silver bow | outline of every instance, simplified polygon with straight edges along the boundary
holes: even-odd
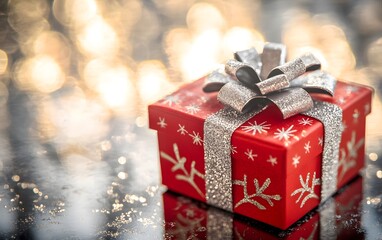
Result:
[[[263,52],[260,56],[254,48],[234,53],[235,60],[228,60],[225,66],[225,73],[220,70],[213,71],[206,79],[203,89],[206,92],[210,92],[219,91],[218,96],[219,101],[241,113],[249,112],[259,105],[264,106],[270,102],[275,104],[282,114],[283,118],[287,118],[292,116],[309,110],[313,108],[313,100],[308,92],[326,94],[333,96],[336,83],[335,78],[328,74],[319,70],[321,67],[320,61],[311,54],[306,54],[292,61],[285,63],[286,50],[283,44],[267,43],[264,47]]]

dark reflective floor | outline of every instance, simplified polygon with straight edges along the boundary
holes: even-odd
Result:
[[[233,223],[233,228],[226,231],[227,238],[242,239],[325,239],[329,237],[341,239],[382,239],[382,127],[381,97],[382,80],[382,2],[378,0],[352,1],[252,1],[248,0],[222,1],[202,1],[118,0],[106,1],[84,0],[62,1],[33,0],[29,1],[1,1],[0,7],[0,237],[6,239],[212,239],[211,232],[218,227],[208,220],[212,215]],[[147,129],[147,104],[169,93],[181,84],[203,76],[229,57],[236,48],[255,45],[264,41],[282,42],[287,45],[290,59],[307,49],[320,56],[324,68],[338,78],[374,86],[373,113],[368,117],[366,143],[365,170],[352,183],[318,210],[311,213],[287,231],[280,231],[240,216],[234,216],[172,193],[164,193],[164,188],[160,186],[160,173],[155,133]],[[328,218],[327,211],[335,211],[334,218]]]

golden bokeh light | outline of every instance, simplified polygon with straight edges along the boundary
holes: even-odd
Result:
[[[98,16],[94,18],[84,26],[81,30],[78,35],[78,45],[80,50],[86,55],[90,57],[107,57],[114,56],[118,52],[119,48],[119,40],[117,34],[114,30],[103,18]]]
[[[224,18],[219,10],[215,5],[208,3],[204,2],[200,2],[194,4],[189,10],[186,18],[187,24],[189,28],[192,32],[197,33],[212,29],[223,30],[226,26],[226,22]]]
[[[95,0],[54,0],[52,8],[53,13],[56,19],[62,24],[69,27],[77,27],[82,25],[86,23],[91,20],[91,18],[95,17],[98,11],[97,4]]]
[[[367,50],[367,56],[371,69],[375,72],[380,75],[382,74],[382,37],[374,41],[370,44]]]
[[[140,95],[143,101],[147,103],[153,102],[158,99],[158,96],[163,96],[169,92],[174,89],[170,83],[168,82],[168,78],[165,67],[160,61],[156,60],[150,60],[141,62],[138,66],[137,73],[138,79],[137,84]]]
[[[223,43],[223,48],[225,52],[225,58],[232,58],[232,53],[238,51],[254,47],[260,52],[261,52],[265,40],[263,35],[255,29],[251,29],[242,27],[232,27],[224,34]]]
[[[0,49],[0,75],[5,73],[6,69],[7,71],[8,63],[8,56],[6,52]]]
[[[114,109],[122,108],[128,105],[131,107],[135,107],[136,101],[135,90],[131,78],[131,70],[119,63],[106,60],[102,59],[94,59],[87,64],[84,69],[84,76],[86,84],[89,88],[98,93],[102,100],[110,107]]]
[[[45,93],[49,93],[54,91],[60,88],[64,84],[65,80],[65,75],[61,68],[54,59],[46,55],[39,55],[32,58],[20,61],[16,66],[14,72],[15,76],[14,78],[18,87],[23,90],[34,91]]]

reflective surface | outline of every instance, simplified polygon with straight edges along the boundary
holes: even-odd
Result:
[[[261,46],[264,41],[283,42],[288,46],[288,59],[310,50],[320,58],[325,69],[340,79],[374,86],[373,113],[368,117],[366,143],[365,169],[361,180],[356,180],[348,187],[354,191],[350,200],[337,201],[347,195],[345,191],[333,200],[336,207],[336,224],[324,223],[320,219],[320,211],[312,214],[290,230],[282,233],[263,225],[238,216],[227,216],[235,221],[232,238],[267,238],[285,237],[322,238],[322,228],[329,227],[341,238],[355,238],[382,239],[382,127],[381,96],[382,66],[382,3],[378,0],[359,1],[296,1],[285,3],[281,1],[192,1],[129,0],[97,1],[93,0],[17,1],[0,2],[0,148],[0,237],[12,239],[81,239],[108,238],[125,239],[206,238],[213,225],[206,223],[205,217],[212,213],[220,215],[224,213],[175,195],[162,196],[156,138],[155,133],[147,129],[147,105],[174,90],[181,84],[203,76],[230,57],[232,52],[251,46]],[[189,220],[201,219],[190,227]]]

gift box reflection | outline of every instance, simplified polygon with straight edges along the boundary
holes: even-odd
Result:
[[[301,219],[289,229],[282,231],[262,223],[209,206],[205,204],[171,192],[167,192],[163,194],[163,200],[165,224],[165,233],[166,239],[236,239],[341,239],[357,239],[364,238],[363,232],[359,230],[360,226],[361,217],[358,213],[360,212],[362,195],[362,177],[356,177],[351,183],[340,190],[338,194],[328,200],[318,209],[314,210]]]

